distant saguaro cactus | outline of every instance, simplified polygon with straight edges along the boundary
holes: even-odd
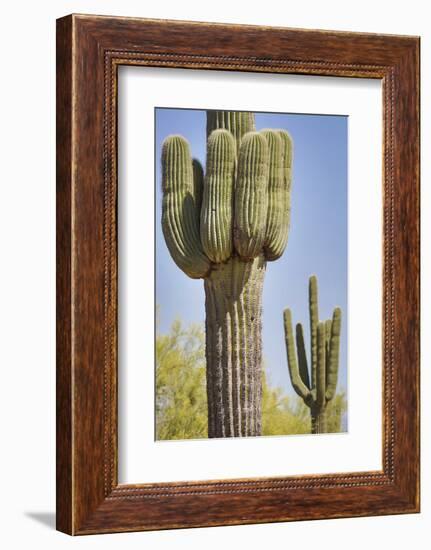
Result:
[[[295,391],[310,409],[312,430],[314,434],[327,432],[327,405],[334,397],[336,390],[338,375],[341,322],[341,309],[336,307],[333,313],[332,320],[319,321],[318,312],[318,298],[317,279],[314,275],[309,278],[309,303],[311,347],[311,382],[308,368],[304,340],[303,328],[301,323],[296,324],[296,350],[292,326],[292,315],[290,309],[284,310],[284,321],[285,337],[289,371],[292,384]]]
[[[286,246],[289,228],[292,144],[289,134],[283,130],[266,130],[256,133],[253,113],[224,111],[207,111],[207,156],[205,177],[198,161],[192,159],[187,141],[182,136],[169,136],[164,142],[162,154],[162,187],[163,191],[162,226],[167,246],[174,261],[190,278],[203,278],[206,298],[206,345],[208,420],[208,437],[252,436],[261,434],[262,302],[262,289],[267,260],[275,260],[281,256]]]

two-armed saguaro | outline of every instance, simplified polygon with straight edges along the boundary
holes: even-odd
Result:
[[[284,324],[287,355],[290,376],[293,387],[296,392],[310,409],[311,417],[311,430],[313,434],[327,433],[328,429],[327,423],[328,403],[335,397],[338,378],[341,324],[341,309],[337,306],[333,312],[332,318],[325,321],[319,321],[318,304],[318,292],[317,277],[313,275],[309,280],[310,348],[310,354],[311,378],[307,360],[304,339],[304,331],[301,323],[296,324],[296,347],[293,334],[292,321],[292,314],[290,309],[284,310]]]
[[[267,261],[276,260],[282,255],[287,243],[289,227],[292,154],[292,140],[286,131],[269,129],[256,132],[253,112],[207,111],[207,155],[205,176],[199,162],[192,159],[187,141],[182,136],[169,136],[164,143],[162,154],[162,184],[163,192],[162,227],[167,246],[173,259],[181,270],[191,278],[203,278],[205,287],[207,388],[208,404],[208,437],[256,436],[261,434],[262,354],[262,291]]]

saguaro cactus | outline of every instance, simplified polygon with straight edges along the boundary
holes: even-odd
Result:
[[[204,278],[206,318],[206,348],[208,415],[208,437],[252,436],[261,434],[262,302],[262,290],[267,260],[279,259],[286,246],[289,226],[292,146],[290,135],[284,130],[255,131],[254,115],[250,113],[223,111],[208,111],[207,116],[207,157],[205,178],[199,162],[191,159],[188,142],[181,136],[169,136],[164,143],[162,155],[162,187],[163,191],[162,226],[167,246],[174,261],[190,278]]]
[[[317,279],[314,275],[309,278],[309,302],[310,324],[311,354],[311,381],[310,379],[304,340],[303,326],[300,322],[296,326],[296,349],[293,335],[292,322],[292,315],[290,309],[284,310],[284,321],[285,337],[289,371],[292,384],[296,392],[310,409],[312,430],[314,434],[327,432],[327,405],[334,397],[336,390],[338,375],[341,322],[341,309],[337,306],[333,312],[332,320],[319,321],[318,312],[318,296]]]

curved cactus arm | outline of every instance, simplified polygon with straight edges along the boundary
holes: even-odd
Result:
[[[341,309],[337,307],[334,309],[331,327],[331,333],[329,351],[329,361],[327,366],[326,383],[326,398],[329,402],[335,395],[338,377],[339,359],[341,324]]]
[[[195,203],[192,160],[190,154],[188,142],[182,136],[169,136],[164,142],[162,152],[162,189],[163,193],[162,210],[162,229],[168,249],[175,263],[191,278],[200,278],[206,276],[210,270],[210,262],[204,253],[200,242],[197,209]]]
[[[207,140],[215,129],[225,129],[231,132],[235,140],[238,152],[242,137],[247,133],[255,130],[254,114],[251,112],[229,111],[214,111],[207,111]]]
[[[284,324],[286,348],[287,354],[289,371],[292,385],[297,394],[305,400],[309,397],[310,393],[309,388],[304,383],[299,371],[292,328],[292,317],[290,309],[286,309],[284,312]]]
[[[273,214],[274,218],[274,224],[272,228],[272,235],[267,241],[265,251],[268,260],[272,261],[277,259],[282,255],[286,248],[289,234],[290,220],[290,199],[292,183],[292,139],[286,130],[277,130],[276,133],[280,136],[282,145],[281,150],[282,179],[279,188],[275,185],[271,185],[271,179],[269,184],[270,200],[270,205],[273,204],[274,208]],[[268,215],[270,211],[268,208]]]
[[[282,226],[282,230],[280,233],[280,239],[282,250],[284,251],[287,244],[290,225],[291,203],[292,175],[293,147],[293,141],[289,133],[285,130],[278,130],[283,143],[283,174],[284,178],[282,198],[285,215],[285,222]]]
[[[284,235],[286,232],[286,226],[287,218],[286,213],[283,168],[283,142],[277,130],[262,130],[262,135],[264,135],[268,143],[269,155],[268,196],[268,211],[266,219],[265,252],[266,259],[271,261],[277,259],[283,254],[284,248]]]
[[[296,342],[298,359],[299,367],[299,372],[302,380],[307,388],[311,390],[309,375],[304,339],[303,328],[301,323],[297,323],[296,328]]]
[[[292,178],[292,172],[293,150],[293,141],[289,133],[285,130],[277,130],[283,143],[283,167],[284,185],[286,189],[290,192],[291,188]]]
[[[315,275],[312,275],[309,279],[309,308],[310,328],[311,350],[311,371],[312,387],[316,388],[317,380],[316,382],[317,362],[317,328],[319,320],[318,311],[318,298],[317,279]]]
[[[267,205],[268,199],[267,194],[268,172],[268,145],[264,136],[256,132],[250,132],[242,138],[237,169],[237,179],[235,189],[234,241],[235,249],[243,259],[252,259],[260,254],[264,243],[266,228]]]
[[[326,402],[326,326],[325,322],[319,322],[317,328],[317,362],[316,385],[316,403],[319,408],[324,406]]]
[[[193,191],[195,202],[195,207],[197,218],[198,224],[198,228],[200,225],[200,216],[203,193],[204,178],[202,164],[196,159],[192,159],[193,175]]]
[[[219,263],[226,261],[231,255],[233,250],[232,233],[234,173],[236,156],[235,143],[231,133],[226,130],[220,129],[212,132],[208,140],[207,157],[207,165],[201,211],[200,228],[200,236],[204,252],[212,262]]]

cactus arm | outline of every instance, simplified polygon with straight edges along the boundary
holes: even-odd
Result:
[[[276,132],[281,140],[281,164],[282,170],[280,186],[275,185],[276,181],[274,179],[272,187],[270,181],[269,198],[269,204],[268,211],[272,206],[273,222],[273,231],[272,236],[268,235],[265,252],[268,260],[271,261],[278,259],[283,253],[287,245],[290,222],[291,194],[291,179],[292,151],[293,149],[292,140],[288,132],[284,130],[277,130]]]
[[[204,277],[210,272],[210,262],[204,253],[200,242],[197,210],[194,197],[193,170],[188,142],[180,136],[170,136],[164,142],[162,152],[162,188],[163,192],[162,209],[162,229],[168,249],[175,263],[191,278],[199,278]]]
[[[334,397],[336,389],[338,377],[339,359],[341,324],[341,309],[337,307],[334,310],[331,331],[329,354],[329,362],[327,367],[326,398],[329,402]]]
[[[284,210],[284,202],[282,198],[284,177],[283,179],[283,142],[277,130],[262,130],[261,133],[266,139],[268,144],[269,158],[268,187],[268,203],[264,249],[267,260],[274,260],[280,257],[283,251],[280,241],[280,233],[282,233],[282,227],[286,221],[286,216]]]
[[[267,203],[268,161],[268,147],[265,137],[255,132],[251,132],[243,137],[239,154],[235,192],[234,244],[237,252],[244,259],[251,259],[257,257],[260,253],[264,243],[266,227]]]
[[[292,385],[297,394],[305,400],[306,400],[310,393],[309,389],[306,386],[303,381],[299,371],[295,348],[295,345],[293,336],[291,311],[287,308],[284,312],[284,324],[286,348],[288,361],[288,366],[291,379]]]
[[[317,289],[317,279],[314,275],[309,278],[309,306],[310,328],[311,350],[311,369],[312,387],[316,387],[317,356],[317,338],[318,314]]]
[[[331,319],[327,319],[325,323],[325,331],[326,337],[325,346],[326,366],[328,367],[329,363],[330,346],[331,332],[331,326],[332,322]],[[328,368],[326,370],[326,376],[328,379]]]
[[[207,159],[207,169],[205,179],[200,222],[200,236],[204,252],[213,263],[220,263],[226,261],[231,255],[233,250],[232,235],[233,201],[233,194],[235,159],[236,154],[234,138],[227,130],[220,129],[212,132],[208,140]]]
[[[332,321],[331,319],[327,319],[325,323],[326,344],[326,346],[329,348],[331,336],[331,329]]]
[[[308,389],[311,389],[309,375],[304,339],[303,328],[301,323],[297,323],[296,328],[296,339],[297,351],[299,367],[299,372],[302,380],[305,385]]]
[[[240,144],[243,136],[247,133],[255,130],[254,116],[252,112],[226,111],[207,111],[207,140],[215,129],[225,129],[231,132],[235,140],[237,148],[237,151],[239,151]]]
[[[324,407],[326,400],[326,327],[325,322],[319,322],[317,328],[317,362],[316,385],[316,403],[319,408]]]
[[[293,142],[291,137],[289,133],[285,130],[277,130],[282,140],[283,144],[283,166],[284,184],[285,188],[289,193],[287,196],[290,198],[291,185],[292,181],[292,170],[293,148]],[[290,200],[288,204],[290,208]]]
[[[284,217],[285,222],[282,226],[283,231],[280,232],[281,245],[283,252],[285,249],[287,244],[290,225],[291,201],[292,177],[293,144],[293,141],[289,133],[285,130],[278,130],[283,143],[283,169],[284,181],[282,197],[284,205]]]

